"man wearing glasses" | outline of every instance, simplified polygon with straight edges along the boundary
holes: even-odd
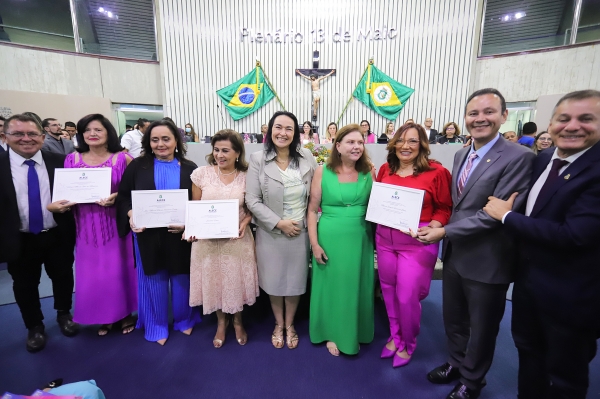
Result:
[[[60,154],[67,155],[75,150],[73,142],[62,137],[61,126],[57,120],[53,118],[47,118],[42,121],[42,127],[46,133],[46,138],[43,145],[44,150]]]
[[[65,155],[41,151],[45,138],[40,125],[34,118],[26,115],[14,115],[5,122],[4,133],[10,151],[0,153],[0,208],[3,214],[0,220],[0,262],[7,262],[9,273],[13,279],[13,292],[28,332],[26,349],[31,352],[36,352],[45,348],[46,340],[38,288],[43,263],[53,285],[54,307],[57,311],[57,321],[64,336],[74,336],[78,331],[78,326],[73,322],[70,312],[72,304],[75,225],[69,202],[60,201],[52,205],[60,208],[62,213],[50,213],[47,208],[50,204],[55,168],[63,168]]]

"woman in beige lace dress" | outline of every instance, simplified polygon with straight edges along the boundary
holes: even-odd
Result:
[[[216,349],[223,345],[230,319],[228,315],[233,315],[233,323],[237,340],[240,345],[246,345],[247,335],[242,323],[242,306],[254,304],[259,293],[254,240],[248,225],[252,217],[245,205],[246,173],[248,166],[245,157],[243,140],[237,132],[228,129],[217,132],[212,138],[211,143],[213,150],[207,157],[208,166],[199,167],[191,175],[193,200],[216,200],[239,199],[239,237],[235,239],[208,239],[196,240],[193,236],[190,276],[190,306],[203,305],[203,314],[217,313],[218,327],[213,343]]]

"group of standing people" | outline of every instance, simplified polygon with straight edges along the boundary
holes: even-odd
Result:
[[[247,163],[242,139],[236,131],[221,130],[212,137],[208,165],[199,168],[186,158],[186,148],[176,126],[167,119],[151,123],[142,137],[140,157],[133,159],[122,151],[115,129],[102,115],[88,115],[77,123],[78,152],[65,157],[40,150],[45,140],[38,122],[27,115],[15,115],[7,120],[3,131],[10,150],[0,156],[0,205],[5,211],[0,222],[0,261],[7,261],[18,305],[28,330],[27,350],[42,350],[46,340],[37,289],[42,262],[53,282],[57,319],[63,335],[76,335],[77,323],[102,325],[97,332],[102,336],[118,325],[124,334],[133,330],[133,311],[138,311],[137,327],[145,330],[145,339],[164,344],[169,335],[168,308],[170,294],[175,329],[189,335],[200,320],[198,304],[206,314],[217,312],[218,323],[213,345],[221,348],[231,321],[240,346],[249,341],[240,316],[244,305],[253,305],[261,287],[269,296],[276,324],[270,339],[274,348],[296,348],[301,340],[293,324],[300,296],[306,292],[311,261],[310,341],[324,344],[331,355],[355,354],[374,338],[373,251],[377,251],[379,276],[391,331],[380,355],[397,367],[408,365],[416,349],[421,317],[421,302],[428,294],[439,245],[443,238],[443,314],[449,354],[447,362],[428,373],[428,380],[439,385],[459,380],[447,398],[477,398],[485,384],[485,376],[491,365],[509,283],[516,279],[513,301],[513,336],[519,352],[519,394],[521,398],[552,397],[585,398],[588,382],[588,363],[594,358],[600,329],[600,269],[594,266],[600,254],[593,235],[600,229],[600,214],[596,204],[600,194],[600,91],[572,92],[558,101],[548,131],[557,147],[538,154],[501,138],[499,131],[508,114],[501,92],[487,88],[471,94],[465,105],[465,122],[473,143],[457,152],[451,173],[429,156],[429,138],[425,128],[410,121],[398,128],[387,145],[387,162],[376,170],[367,153],[363,123],[336,128],[331,156],[321,167],[303,145],[297,117],[286,111],[275,112],[267,127],[263,150],[250,155]],[[184,225],[150,229],[136,226],[132,217],[132,191],[186,189],[190,200],[238,199],[239,231],[237,239],[183,240]],[[403,232],[381,225],[373,226],[365,220],[370,192],[374,182],[425,190],[418,231]],[[60,167],[112,168],[112,194],[93,205],[50,200],[54,171]],[[77,306],[71,319],[73,247],[77,266]],[[252,220],[257,227],[255,240],[248,225]]]

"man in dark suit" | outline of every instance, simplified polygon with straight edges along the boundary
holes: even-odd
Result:
[[[455,380],[460,381],[446,398],[477,398],[485,383],[485,376],[492,363],[499,326],[505,310],[506,293],[513,276],[516,254],[512,237],[506,233],[501,223],[481,211],[490,196],[506,199],[515,191],[525,195],[528,191],[534,155],[530,150],[501,138],[498,132],[508,115],[504,97],[496,89],[483,89],[471,94],[465,108],[465,124],[472,137],[472,145],[457,152],[454,159],[452,192],[453,212],[449,224],[440,228],[420,228],[418,234],[420,241],[427,243],[436,242],[444,238],[443,261],[443,314],[449,352],[448,362],[430,372],[427,377],[432,383],[448,383]],[[524,202],[522,197],[516,201]]]
[[[436,143],[439,134],[437,130],[432,128],[433,121],[432,118],[428,117],[425,120],[424,125],[426,132],[428,136],[430,144],[431,143]]]
[[[0,154],[0,262],[8,262],[8,272],[12,276],[14,294],[28,332],[27,349],[31,353],[45,348],[46,340],[38,288],[43,263],[53,285],[54,307],[57,311],[57,320],[62,333],[67,336],[74,336],[78,331],[78,327],[72,320],[70,310],[72,305],[75,226],[69,203],[63,202],[51,204],[51,195],[55,169],[63,167],[65,156],[41,150],[45,137],[39,124],[34,118],[24,115],[14,115],[7,120],[4,130],[9,151]],[[59,213],[54,215],[47,210],[48,205],[56,207]]]
[[[74,151],[74,145],[72,141],[62,137],[62,132],[60,128],[60,125],[56,119],[52,118],[47,118],[42,121],[42,127],[45,131],[46,135],[43,145],[44,150],[60,154],[66,155]]]
[[[7,146],[5,142],[5,137],[3,132],[6,119],[2,116],[0,116],[0,153],[1,153],[7,150]]]
[[[267,125],[265,124],[264,123],[261,127],[261,131],[260,133],[256,135],[257,139],[257,143],[263,143],[264,141],[265,136],[267,133]]]
[[[562,398],[585,399],[589,383],[589,362],[595,357],[600,330],[600,249],[597,238],[600,225],[600,91],[586,90],[566,94],[556,105],[548,130],[556,147],[544,151],[536,159],[532,176],[532,187],[527,199],[524,215],[510,211],[519,207],[515,200],[516,193],[507,202],[493,197],[483,210],[492,217],[503,222],[508,234],[514,235],[520,244],[518,271],[513,293],[512,335],[519,354],[519,376],[518,391],[520,399],[539,398]]]

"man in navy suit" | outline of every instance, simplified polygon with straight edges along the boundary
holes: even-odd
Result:
[[[502,221],[508,233],[515,236],[521,244],[519,251],[519,268],[513,294],[512,334],[519,354],[519,377],[518,390],[520,399],[539,398],[561,398],[584,399],[589,385],[589,362],[596,356],[597,340],[600,335],[600,246],[598,240],[600,223],[600,91],[586,90],[566,94],[556,105],[548,130],[556,146],[541,153],[535,161],[531,189],[527,198],[525,214],[511,212],[516,193],[506,201],[492,197],[483,210],[495,219]]]

